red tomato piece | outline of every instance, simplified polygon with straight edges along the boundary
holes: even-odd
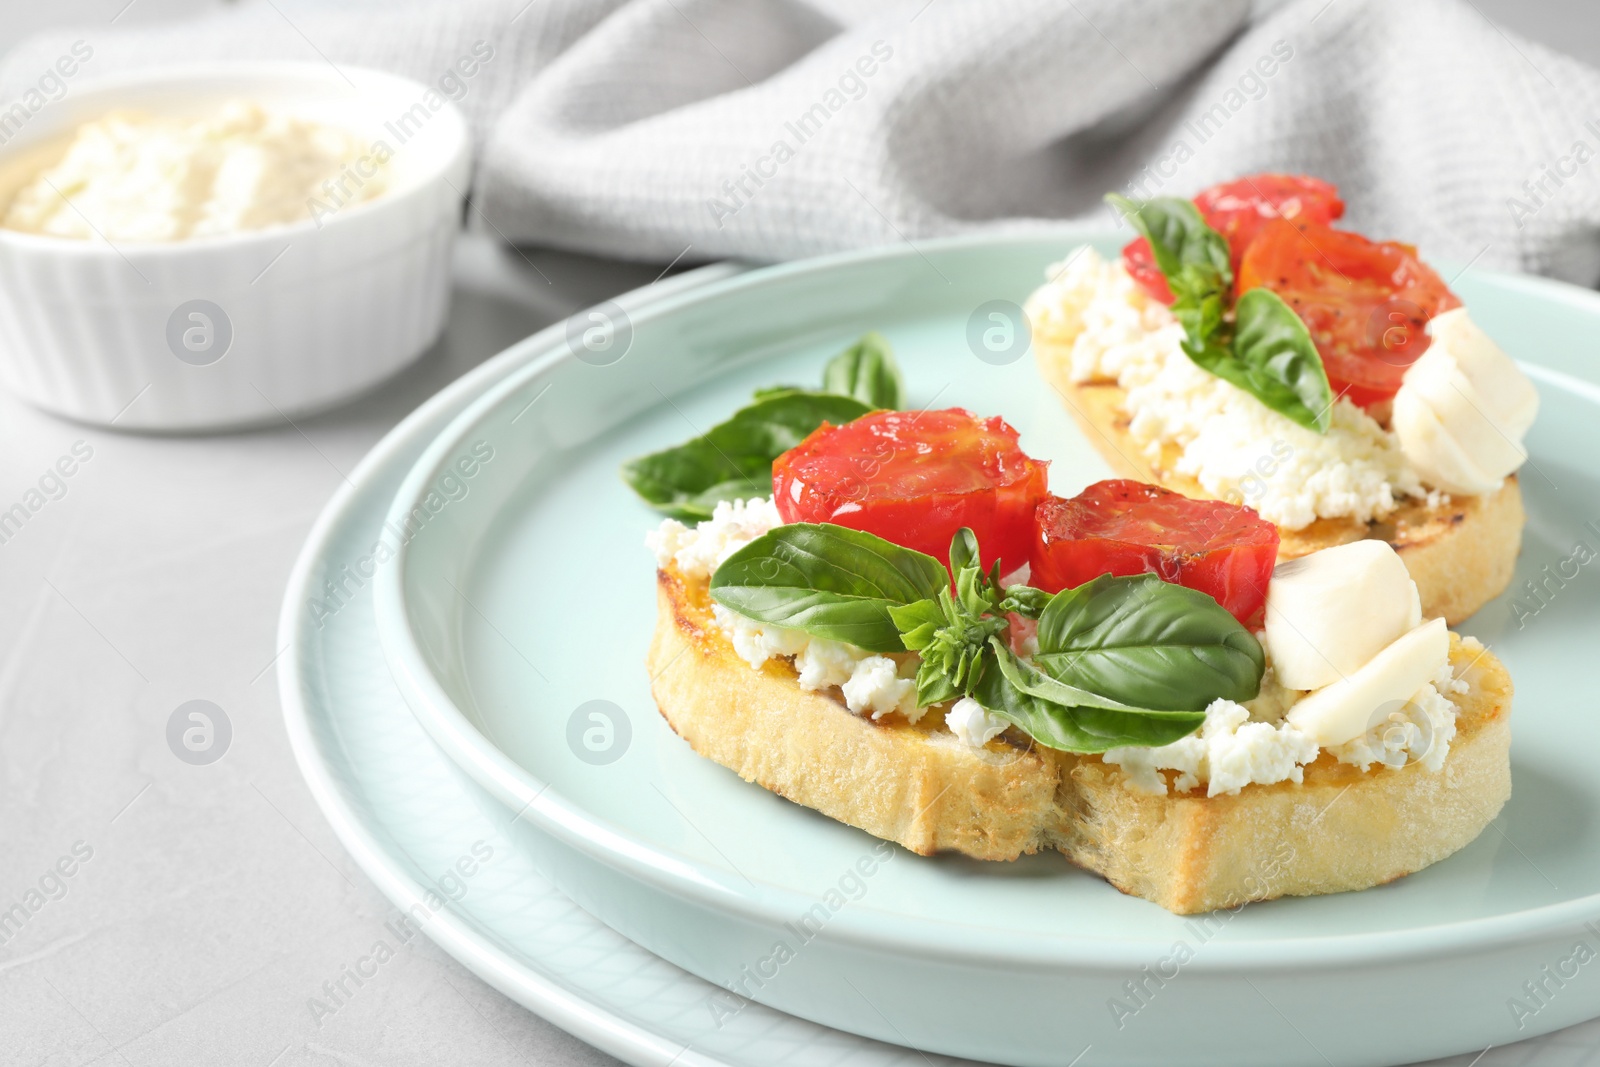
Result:
[[[1233,270],[1237,278],[1245,251],[1267,221],[1278,218],[1300,219],[1325,225],[1342,216],[1345,206],[1333,184],[1309,176],[1274,174],[1260,174],[1213,186],[1196,195],[1194,201],[1203,218],[1229,242]],[[1141,237],[1123,248],[1124,264],[1130,275],[1155,298],[1168,305],[1175,299],[1157,265],[1148,241]]]
[[[1047,490],[1047,463],[1030,458],[1018,446],[1018,432],[998,417],[981,419],[962,408],[934,411],[885,411],[872,413],[839,427],[825,423],[773,463],[775,504],[785,522],[831,523],[869,532],[947,563],[951,539],[963,525],[975,531],[985,567],[999,557],[1005,573],[1027,561],[1035,507]]]
[[[1243,623],[1253,622],[1262,610],[1279,543],[1279,530],[1251,509],[1218,501],[1193,499],[1154,485],[1123,479],[1098,482],[1073,499],[1047,497],[1036,510],[1030,584],[1051,592],[1078,586],[1098,576],[1155,573],[1164,580],[1206,593]]]
[[[1124,267],[1135,282],[1141,286],[1150,296],[1164,304],[1169,306],[1176,300],[1165,278],[1155,261],[1153,251],[1147,239],[1141,236],[1130,242],[1122,251]]]
[[[1262,228],[1273,219],[1294,219],[1326,226],[1343,215],[1345,205],[1333,184],[1308,176],[1269,173],[1245,177],[1205,189],[1194,198],[1195,204],[1210,226],[1229,242],[1233,272],[1237,278],[1243,255]]]
[[[1397,242],[1376,242],[1350,232],[1317,225],[1276,220],[1265,225],[1247,252],[1240,269],[1238,292],[1263,285],[1279,294],[1306,324],[1326,367],[1334,395],[1346,395],[1359,406],[1370,407],[1389,401],[1399,389],[1405,371],[1431,343],[1424,327],[1430,318],[1461,303],[1437,274],[1418,258],[1415,247]]]

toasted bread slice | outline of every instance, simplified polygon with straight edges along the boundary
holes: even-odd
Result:
[[[1510,678],[1493,655],[1452,642],[1451,662],[1471,690],[1458,698],[1457,734],[1441,772],[1430,772],[1420,765],[1362,772],[1324,753],[1304,771],[1304,784],[1248,785],[1235,796],[1157,795],[1125,789],[1123,769],[1092,756],[1081,757],[1033,746],[1013,730],[981,748],[964,746],[932,711],[918,723],[857,717],[830,694],[802,690],[788,660],[770,660],[757,671],[740,659],[712,617],[708,586],[669,569],[658,571],[658,623],[648,655],[653,695],[665,719],[697,752],[777,794],[924,855],[950,849],[984,860],[1006,860],[1052,847],[1122,890],[1186,915],[1281,896],[1340,892],[1388,882],[1442,859],[1476,838],[1510,794],[1509,745]]]
[[[1525,518],[1518,481],[1513,475],[1490,497],[1455,497],[1435,506],[1414,498],[1404,498],[1397,509],[1380,521],[1362,522],[1352,519],[1321,519],[1299,530],[1281,529],[1279,559],[1294,558],[1340,544],[1369,537],[1385,539],[1397,550],[1418,587],[1424,617],[1442,617],[1454,627],[1508,587],[1520,548]],[[1072,382],[1069,372],[1069,351],[1043,340],[1035,345],[1040,369],[1090,441],[1119,475],[1157,484],[1192,497],[1210,497],[1195,479],[1177,472],[1178,448],[1168,445],[1154,458],[1130,435],[1130,418],[1124,406],[1125,391],[1112,381]]]

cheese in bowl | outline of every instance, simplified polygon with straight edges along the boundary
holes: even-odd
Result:
[[[450,296],[452,252],[471,175],[471,138],[465,119],[438,87],[375,71],[321,64],[232,62],[138,70],[78,86],[71,97],[39,112],[0,148],[0,387],[47,411],[124,430],[195,431],[269,423],[329,406],[373,386],[425,351],[441,333]]]
[[[235,99],[202,116],[170,116],[118,109],[77,127],[56,161],[24,177],[0,214],[0,225],[14,231],[85,240],[101,237],[113,242],[163,242],[242,233],[317,219],[319,214],[378,196],[385,187],[388,150],[365,143],[352,131],[273,111],[253,102]]]

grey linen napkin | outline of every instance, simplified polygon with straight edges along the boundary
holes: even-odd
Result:
[[[97,26],[28,40],[0,65],[0,97],[51,106],[40,80],[77,40],[94,51],[63,91],[92,77],[142,65],[217,58],[269,57],[388,69],[436,86],[468,114],[478,141],[472,224],[511,239],[643,260],[778,259],[1051,219],[1109,220],[1102,193],[1187,194],[1221,179],[1259,170],[1307,171],[1338,183],[1349,204],[1348,223],[1373,236],[1406,238],[1432,254],[1595,283],[1600,266],[1600,71],[1500,31],[1463,0],[1303,0],[1253,19],[1249,0],[918,0],[854,9],[832,0],[482,0],[445,5],[325,6],[261,0],[195,22],[137,29]]]

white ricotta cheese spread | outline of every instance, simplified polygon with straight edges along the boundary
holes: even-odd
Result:
[[[1207,797],[1237,794],[1245,785],[1303,780],[1303,768],[1316,760],[1322,750],[1315,739],[1282,717],[1304,693],[1279,686],[1269,665],[1260,696],[1246,705],[1219,699],[1208,706],[1202,730],[1163,747],[1121,747],[1107,751],[1102,758],[1126,771],[1125,785],[1133,790],[1164,794],[1169,790],[1165,771],[1179,772],[1171,784],[1174,791],[1183,792],[1205,785]],[[1355,740],[1326,750],[1338,760],[1366,771],[1375,762],[1395,769],[1417,761],[1432,773],[1442,768],[1455,734],[1457,707],[1447,696],[1466,692],[1468,686],[1455,678],[1448,663],[1405,706]]]
[[[1178,449],[1177,472],[1194,478],[1209,494],[1254,508],[1262,517],[1288,529],[1301,529],[1319,518],[1350,517],[1365,522],[1392,512],[1399,497],[1426,495],[1416,473],[1406,461],[1397,439],[1358,407],[1342,399],[1335,403],[1329,432],[1318,435],[1269,408],[1248,393],[1200,368],[1182,351],[1183,329],[1164,305],[1148,296],[1129,276],[1119,260],[1110,263],[1087,246],[1050,269],[1048,282],[1031,296],[1026,309],[1038,340],[1067,350],[1072,381],[1115,380],[1126,392],[1131,434],[1153,459],[1169,443]]]
[[[874,720],[893,712],[899,712],[915,723],[926,710],[917,708],[914,667],[909,677],[895,660],[883,655],[870,655],[854,662],[849,679],[840,684],[848,708],[857,714],[870,713]]]
[[[692,580],[708,580],[717,567],[737,550],[783,523],[775,503],[768,497],[717,503],[711,517],[692,528],[674,519],[667,519],[646,535],[646,545],[654,554],[660,567],[675,565],[684,576]]]
[[[1161,794],[1168,792],[1164,770],[1179,771],[1173,787],[1181,793],[1205,783],[1208,796],[1235,794],[1246,784],[1302,780],[1304,765],[1315,760],[1321,749],[1310,737],[1289,725],[1251,720],[1249,709],[1235,702],[1219,699],[1208,706],[1202,730],[1163,747],[1121,747],[1105,752],[1103,761],[1122,767],[1126,773],[1125,783],[1138,790]]]
[[[915,723],[927,709],[917,707],[914,658],[907,657],[909,667],[849,644],[815,638],[797,630],[756,622],[714,603],[712,610],[717,625],[728,635],[737,655],[756,670],[774,657],[792,657],[800,687],[812,692],[838,687],[850,711],[877,719],[896,711]],[[668,518],[645,538],[660,567],[674,565],[688,579],[707,580],[724,559],[783,522],[771,497],[718,503],[711,517],[692,528]]]
[[[945,724],[962,744],[972,747],[981,747],[1005,731],[1008,725],[1005,721],[991,714],[976,701],[967,697],[962,697],[953,704],[945,716]]]
[[[155,116],[135,111],[115,111],[79,127],[61,159],[20,188],[0,217],[0,225],[13,230],[77,239],[101,236],[111,241],[170,241],[255,230],[310,219],[312,199],[330,197],[324,183],[341,181],[343,204],[372,198],[384,189],[384,169],[350,131],[267,111],[258,105],[235,101],[204,118]]]
[[[757,622],[713,604],[714,620],[729,636],[738,656],[757,670],[772,657],[792,657],[801,689],[816,691],[838,687],[850,712],[870,715],[875,720],[896,711],[912,722],[918,721],[927,709],[916,706],[915,661],[910,659],[909,672],[890,657],[871,653],[850,644],[811,637],[803,632]]]

